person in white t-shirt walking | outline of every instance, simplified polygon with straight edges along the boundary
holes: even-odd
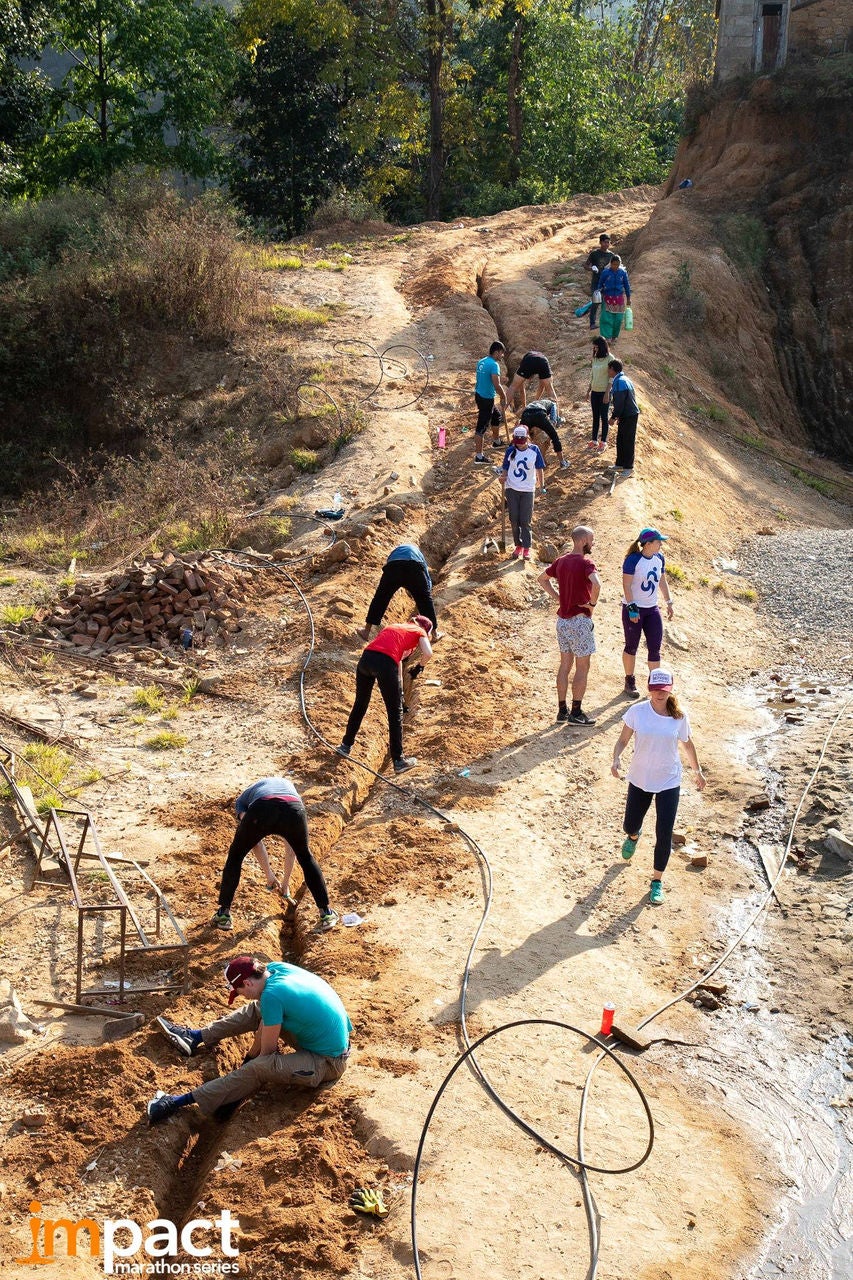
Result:
[[[537,472],[539,476],[540,494],[545,494],[545,463],[539,447],[530,442],[528,428],[520,423],[513,432],[513,443],[507,448],[502,465],[502,481],[505,487],[505,495],[514,541],[513,559],[529,560],[532,541],[532,532],[531,528]]]
[[[613,776],[621,779],[620,762],[622,753],[632,736],[636,736],[633,755],[628,771],[628,787],[623,828],[626,834],[622,847],[622,857],[627,861],[633,857],[641,833],[643,821],[654,799],[656,812],[656,839],[649,901],[653,905],[662,905],[664,898],[662,880],[671,852],[673,832],[679,803],[682,769],[678,743],[683,743],[688,760],[696,776],[697,789],[704,790],[705,780],[691,735],[689,721],[673,691],[673,675],[659,666],[649,673],[649,700],[630,707],[623,716],[623,728],[615,747],[611,769]]]

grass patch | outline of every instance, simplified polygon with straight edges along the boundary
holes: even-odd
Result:
[[[180,709],[178,705],[173,703],[162,710],[161,715],[161,720],[168,722],[175,720],[178,716]]]
[[[748,433],[736,433],[736,439],[749,447],[759,451],[765,451],[765,444],[762,438]]]
[[[749,603],[754,603],[757,599],[757,592],[751,588],[743,588],[736,593],[736,599]]]
[[[270,309],[270,318],[276,324],[288,329],[302,329],[319,327],[327,324],[330,318],[328,311],[320,311],[307,308],[293,307],[275,304]]]
[[[686,260],[682,260],[670,282],[669,291],[669,311],[679,325],[690,328],[697,328],[704,323],[707,309],[705,295],[693,285],[691,266]]]
[[[319,454],[314,450],[302,447],[293,447],[289,454],[289,460],[294,467],[299,471],[303,473],[309,473],[317,471],[320,466],[320,461]]]
[[[0,587],[5,587],[12,586],[16,585],[17,581],[16,577],[9,576],[0,578]]]
[[[97,767],[91,767],[83,772],[80,778],[80,785],[81,787],[93,784],[101,779],[103,775]]]
[[[666,573],[668,577],[682,584],[686,584],[688,580],[686,572],[680,566],[670,561],[666,562]]]
[[[825,496],[832,497],[834,492],[831,482],[812,475],[797,468],[792,468],[792,474],[806,486],[820,493]]]
[[[677,379],[676,370],[669,364],[666,363],[661,366],[661,371],[665,379],[671,383],[674,383]]]
[[[314,269],[334,271],[342,271],[346,270],[349,264],[344,258],[334,261],[327,259],[319,259],[313,263]]]
[[[750,269],[757,272],[763,268],[769,249],[769,237],[767,229],[760,219],[748,213],[738,213],[725,216],[718,221],[717,228],[721,242],[729,258],[742,269]]]
[[[726,585],[722,580],[718,580],[713,583],[711,588],[713,593],[716,594],[727,595]]]
[[[303,265],[301,258],[276,246],[270,246],[252,250],[252,263],[258,270],[299,270]]]
[[[174,750],[182,748],[186,745],[187,739],[185,735],[169,730],[164,730],[147,738],[144,745],[149,749],[156,751]]]
[[[10,605],[4,606],[0,612],[0,622],[8,626],[18,626],[33,617],[35,610],[35,605],[31,603],[26,604]]]
[[[698,580],[700,585],[704,587],[710,586],[710,578],[706,575],[700,575]]]
[[[191,676],[182,682],[182,702],[187,706],[201,691],[201,678],[197,676]]]
[[[680,509],[676,508],[669,511],[669,515],[673,518],[672,519],[679,523],[683,521],[683,513]]]
[[[21,753],[16,771],[16,780],[19,785],[29,787],[32,792],[37,812],[42,814],[53,808],[61,808],[66,803],[65,796],[73,797],[83,782],[79,780],[76,787],[70,779],[73,763],[72,757],[59,747],[41,743],[27,745]],[[11,789],[4,783],[0,794],[6,799],[11,799]]]
[[[133,696],[133,706],[142,707],[151,712],[157,712],[162,710],[164,702],[164,693],[156,684],[135,689]]]
[[[721,423],[727,422],[730,416],[727,410],[723,407],[713,403],[706,408],[707,416],[713,421]]]

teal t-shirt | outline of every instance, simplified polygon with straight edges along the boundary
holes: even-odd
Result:
[[[477,365],[475,391],[480,396],[487,399],[495,399],[496,391],[491,375],[497,374],[500,378],[500,365],[493,357],[487,356],[480,360]]]
[[[352,1025],[340,999],[331,986],[321,978],[297,966],[282,962],[271,962],[266,966],[269,974],[260,998],[261,1021],[264,1026],[278,1025],[293,1038],[300,1047],[322,1056],[337,1057],[347,1050]]]

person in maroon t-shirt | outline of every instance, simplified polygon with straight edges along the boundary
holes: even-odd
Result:
[[[375,639],[364,649],[356,669],[356,696],[343,739],[336,752],[343,756],[348,757],[367,710],[374,686],[377,682],[387,710],[389,725],[389,746],[394,772],[399,775],[417,764],[417,758],[404,758],[402,734],[402,663],[418,650],[418,663],[408,671],[417,676],[433,655],[428,636],[432,633],[432,620],[417,614],[409,623],[389,625],[380,630]]]
[[[593,630],[592,613],[600,593],[601,583],[594,563],[588,558],[595,541],[594,531],[588,526],[579,525],[572,532],[573,551],[555,560],[538,578],[539,584],[558,602],[557,635],[561,658],[556,680],[558,697],[558,722],[592,726],[596,722],[582,710],[582,700],[586,690],[591,658],[596,649]],[[567,709],[568,683],[573,664],[575,669],[572,685],[572,710]],[[559,590],[554,590],[551,579],[556,579]]]

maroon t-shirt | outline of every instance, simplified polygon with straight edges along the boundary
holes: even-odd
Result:
[[[578,553],[569,553],[560,557],[545,570],[547,575],[557,580],[560,600],[557,616],[567,619],[581,615],[591,616],[590,602],[592,590],[591,577],[596,571],[595,563]]]

